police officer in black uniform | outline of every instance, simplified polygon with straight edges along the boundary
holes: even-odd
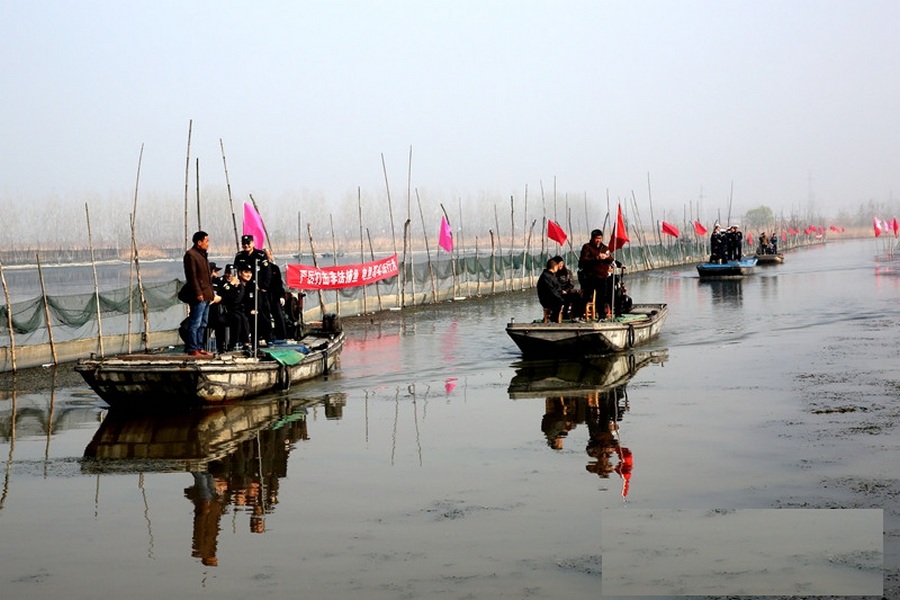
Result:
[[[267,341],[271,339],[272,326],[270,301],[268,292],[272,275],[270,263],[263,249],[256,249],[254,245],[254,239],[252,235],[243,235],[241,239],[242,250],[235,255],[234,266],[239,272],[249,267],[253,275],[252,280],[254,284],[252,287],[257,305],[257,313],[256,320],[258,331],[254,331],[258,345],[266,345]]]

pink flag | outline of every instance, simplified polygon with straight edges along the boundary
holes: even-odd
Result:
[[[452,232],[451,228],[445,217],[442,216],[440,228],[439,241],[439,246],[448,252],[452,252],[453,245]]]
[[[553,240],[560,244],[560,245],[564,244],[567,239],[567,235],[561,227],[552,220],[548,220],[547,225],[547,234],[548,238]]]
[[[673,225],[665,221],[662,221],[661,228],[662,233],[665,233],[674,237],[678,238],[680,234],[679,230]]]
[[[251,203],[245,201],[243,207],[243,218],[242,235],[252,235],[254,239],[254,247],[260,249],[265,248],[266,241],[262,218]]]

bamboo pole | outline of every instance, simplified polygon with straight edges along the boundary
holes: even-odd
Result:
[[[248,194],[255,211],[256,211],[260,218],[263,228],[264,234],[266,238],[266,242],[265,246],[272,250],[273,248],[272,241],[267,230],[266,226],[265,221],[260,213],[256,202],[252,195],[253,194]],[[273,254],[274,257],[274,251]]]
[[[131,236],[129,270],[129,307],[127,333],[127,352],[131,354],[132,348],[132,343],[131,338],[133,319],[133,295],[132,288],[136,269],[138,264],[137,257],[137,247],[135,239],[135,227],[136,211],[138,196],[140,176],[142,165],[142,160],[144,145],[142,143],[136,172],[135,187],[132,211],[130,215],[130,224]]]
[[[334,226],[333,214],[329,212],[331,234],[333,267],[338,265],[337,254],[338,256]],[[339,317],[341,313],[340,308],[340,300],[339,289],[334,289],[336,313]]]
[[[39,254],[36,253],[36,262],[39,276],[45,319],[47,326],[52,358],[54,366],[58,364],[52,325],[49,308],[49,304],[46,292],[40,258]]]
[[[88,204],[85,202],[86,219],[92,270],[93,274],[95,299],[96,303],[96,309],[98,328],[98,346],[101,359],[105,355],[104,348],[102,318],[100,299],[100,294],[92,236],[91,224]]]
[[[652,223],[656,223],[652,203],[652,193],[650,179],[650,174],[648,171],[647,175],[648,195],[649,208],[650,214],[650,219]],[[654,230],[654,236],[657,244],[662,245],[662,241],[660,232],[658,226]]]
[[[541,259],[545,258],[547,242],[547,219],[548,221],[547,213],[546,200],[542,181],[540,182],[542,210],[543,220],[543,224],[541,240]]]
[[[459,285],[457,271],[458,256],[459,254],[458,245],[454,243],[450,253],[452,297],[454,298],[458,297]],[[452,233],[452,225],[448,214],[442,203],[438,203],[442,212]],[[454,259],[453,250],[456,250],[456,256]]]
[[[494,203],[494,216],[496,231],[496,254],[494,250],[494,237],[492,231],[492,281],[496,279],[496,269],[495,262],[498,255],[501,257],[501,268],[502,266],[502,257],[503,253],[502,248],[502,242],[500,233],[499,220],[497,205]],[[505,290],[508,289],[505,273],[502,269],[500,273]],[[492,294],[494,291],[494,287],[492,284]]]
[[[526,183],[524,191],[523,206],[523,242],[522,263],[521,276],[523,289],[524,289],[527,257],[528,248],[529,244],[530,232],[527,231],[528,227],[527,201],[528,199],[528,188]]]
[[[149,350],[149,333],[150,329],[149,318],[149,311],[142,282],[140,267],[138,247],[136,240],[135,221],[133,213],[132,218],[132,241],[134,262],[140,301],[143,316],[144,328],[142,334],[142,339],[144,343],[144,347],[145,351]]]
[[[17,371],[16,360],[16,353],[15,334],[12,315],[12,308],[10,296],[2,265],[2,261],[0,261],[0,283],[3,289],[5,299],[7,323],[10,339],[10,352],[12,372],[14,373]]]
[[[429,269],[432,292],[432,304],[437,304],[437,294],[433,264],[431,260],[430,249],[427,232],[424,216],[417,187],[415,192],[418,208],[423,229],[423,235],[426,253],[427,264]]]
[[[380,280],[375,283],[379,311],[383,311],[382,299],[380,291],[380,287],[382,283]],[[366,228],[366,234],[368,238],[371,260],[374,261],[375,259],[374,250],[370,233],[368,228]]]
[[[480,272],[479,255],[478,237],[476,234],[475,239],[475,261],[476,283],[476,296],[480,296],[481,284]]]
[[[192,128],[192,120],[189,120],[189,127],[187,139],[186,164],[185,173],[184,196],[184,247],[186,250],[189,246],[188,242],[189,238],[188,212],[189,210],[189,177],[190,151]]]
[[[510,243],[509,258],[510,262],[509,277],[510,282],[509,289],[512,289],[513,285],[515,271],[514,266],[514,260],[515,227],[514,208],[514,196],[510,195],[510,220],[511,224]]]
[[[307,223],[307,230],[309,239],[309,243],[314,266],[318,269],[318,263],[312,234],[311,223]],[[323,292],[320,288],[318,291],[317,289],[320,308],[321,314],[324,318],[325,312],[325,308]]]
[[[533,232],[537,221],[538,220],[534,219],[529,230],[528,231],[525,243],[525,247],[524,256],[528,256],[530,251]],[[528,282],[530,288],[534,285],[533,276],[533,268],[528,273]],[[524,258],[523,260],[523,280],[525,279]],[[534,262],[532,261],[532,267]]]
[[[463,226],[462,211],[461,199],[458,195],[458,204],[459,224],[457,230],[459,233],[459,242],[457,246],[455,243],[456,251],[457,262],[459,262],[460,254],[465,248],[464,236],[465,230]],[[466,275],[467,275],[465,283],[468,283],[470,279],[468,276],[468,270],[466,270]],[[457,289],[456,296],[459,296],[459,289]],[[462,260],[466,260],[464,256]],[[462,281],[459,282],[461,285]]]
[[[496,269],[495,236],[493,230],[489,230],[491,241],[491,258],[490,262],[491,266],[491,295],[495,294],[496,288]],[[495,218],[496,216],[496,204],[495,206]]]
[[[301,214],[299,210],[297,213],[297,246],[298,250],[297,255],[298,262],[302,262],[302,223]]]
[[[225,154],[224,145],[222,140],[220,137],[220,145],[222,156],[224,173],[225,175],[227,194],[231,213],[235,242],[236,252],[240,252],[241,248],[239,243],[239,239],[235,213],[234,208],[232,192]]]
[[[395,255],[398,253],[397,249],[395,227],[391,196],[385,162],[383,152],[381,156],[386,189],[391,230],[392,248]],[[403,305],[403,298],[405,286],[405,265],[401,265],[400,276],[398,279],[398,303],[401,308]]]
[[[195,158],[195,172],[196,194],[197,225],[197,230],[202,230],[201,215],[200,188],[199,158]]]
[[[403,265],[405,270],[408,255],[409,259],[410,291],[411,297],[411,306],[416,306],[416,301],[415,297],[416,291],[414,264],[414,260],[412,255],[411,234],[411,220],[407,219],[404,224],[404,237],[403,239],[404,253]],[[404,300],[401,305],[406,305]],[[405,284],[404,291],[405,293]]]
[[[361,196],[361,187],[358,185],[358,211],[360,255],[360,263],[365,263],[364,249],[363,226]],[[368,309],[367,286],[362,286],[363,300],[363,314],[368,314]]]

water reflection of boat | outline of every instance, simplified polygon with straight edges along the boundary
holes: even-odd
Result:
[[[585,466],[586,471],[607,480],[614,472],[622,481],[621,494],[624,500],[628,496],[635,457],[630,449],[621,445],[619,437],[619,423],[629,408],[626,385],[639,369],[649,364],[661,364],[667,359],[667,351],[635,353],[588,361],[555,361],[523,362],[517,368],[508,390],[511,399],[543,397],[545,401],[541,427],[548,446],[554,450],[562,450],[569,435],[578,425],[584,425],[588,434],[585,452],[591,458]]]
[[[508,392],[511,399],[542,397],[552,395],[577,396],[590,394],[627,383],[640,368],[652,363],[663,363],[667,358],[667,350],[639,352],[580,360],[546,360],[522,361],[516,364],[516,372],[510,382]]]
[[[275,401],[255,401],[207,408],[177,414],[137,416],[110,411],[86,448],[81,463],[82,471],[90,474],[168,472],[190,472],[194,481],[183,493],[194,505],[192,555],[208,566],[218,565],[217,549],[221,517],[230,505],[234,513],[249,513],[249,530],[254,533],[264,533],[266,515],[271,513],[278,502],[279,480],[287,474],[287,457],[294,443],[308,438],[306,414],[309,408],[323,404],[327,418],[338,418],[346,399],[345,394],[332,394],[328,396],[308,399],[283,399]]]

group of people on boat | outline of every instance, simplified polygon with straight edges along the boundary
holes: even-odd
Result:
[[[773,255],[778,254],[778,236],[775,231],[771,235],[767,235],[764,231],[759,236],[759,245],[757,249],[757,254]]]
[[[206,349],[213,337],[217,353],[268,345],[270,341],[286,339],[294,334],[300,312],[299,299],[286,291],[281,271],[273,259],[270,251],[255,248],[253,235],[244,235],[241,239],[241,250],[236,254],[233,263],[227,264],[223,274],[216,263],[208,260],[209,235],[202,230],[193,235],[193,246],[184,254],[184,270],[186,282],[178,298],[189,305],[189,316],[180,324],[179,333],[185,343],[185,352],[192,356],[212,356]]]
[[[577,320],[586,318],[585,310],[589,303],[603,308],[599,316],[610,317],[613,313],[620,315],[630,310],[632,303],[616,269],[624,269],[623,264],[614,258],[612,251],[603,242],[603,231],[596,229],[591,232],[591,239],[583,245],[579,256],[577,277],[580,288],[576,288],[574,279],[571,272],[566,266],[562,256],[555,256],[549,259],[538,280],[537,291],[539,302],[547,312],[547,321],[554,322],[569,319]]]
[[[715,222],[713,230],[710,239],[710,258],[709,262],[717,264],[722,264],[734,261],[740,261],[742,258],[743,244],[743,235],[739,227],[735,225],[731,225],[724,232],[718,222]]]

